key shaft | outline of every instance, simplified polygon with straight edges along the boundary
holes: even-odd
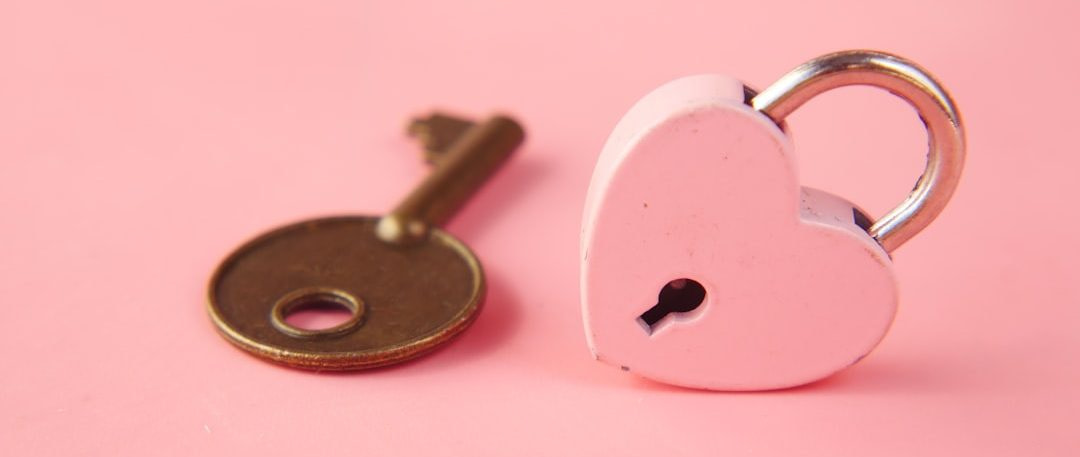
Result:
[[[484,122],[468,128],[447,148],[431,173],[394,209],[380,219],[376,227],[376,233],[379,239],[389,243],[406,245],[424,240],[432,227],[444,224],[489,178],[524,140],[524,130],[517,122],[507,116],[494,116]]]

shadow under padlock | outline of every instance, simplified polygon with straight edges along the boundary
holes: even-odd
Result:
[[[436,166],[430,175],[392,211],[383,217],[356,216],[330,217],[299,222],[261,235],[237,249],[224,260],[210,281],[208,310],[213,321],[226,340],[259,357],[293,367],[318,370],[355,370],[389,365],[418,357],[451,340],[474,321],[487,293],[485,279],[479,260],[463,243],[436,226],[446,222],[524,140],[524,131],[516,121],[500,115],[478,124],[439,114],[410,123],[409,132],[424,142],[427,160]],[[344,308],[351,316],[339,324],[323,328],[305,328],[294,325],[290,315],[303,309]]]

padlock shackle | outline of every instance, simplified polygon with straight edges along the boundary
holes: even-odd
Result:
[[[883,88],[905,100],[914,107],[927,128],[929,143],[926,169],[907,198],[896,207],[873,223],[868,232],[886,251],[891,252],[929,225],[941,212],[951,197],[959,181],[965,157],[965,137],[960,115],[948,93],[926,70],[903,58],[882,52],[862,50],[852,50],[825,55],[803,64],[786,74],[751,100],[751,106],[779,124],[791,113],[814,96],[835,88],[853,85],[865,85]]]

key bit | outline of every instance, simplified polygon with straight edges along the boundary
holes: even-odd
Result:
[[[434,113],[426,117],[413,119],[408,125],[407,133],[420,141],[423,148],[425,160],[430,164],[435,165],[452,145],[467,131],[473,127],[475,123],[464,119],[440,113]]]

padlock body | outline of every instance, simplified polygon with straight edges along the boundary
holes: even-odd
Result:
[[[821,379],[854,363],[869,353],[887,332],[896,311],[896,288],[889,255],[860,227],[855,206],[834,195],[800,186],[790,139],[776,124],[744,103],[742,83],[726,76],[704,75],[675,80],[649,94],[627,113],[610,137],[598,161],[586,200],[581,247],[582,301],[588,344],[597,359],[642,376],[669,384],[714,390],[763,390],[795,386]],[[652,324],[642,317],[662,303],[660,291],[684,278],[704,288],[704,297],[693,310],[672,311]]]

